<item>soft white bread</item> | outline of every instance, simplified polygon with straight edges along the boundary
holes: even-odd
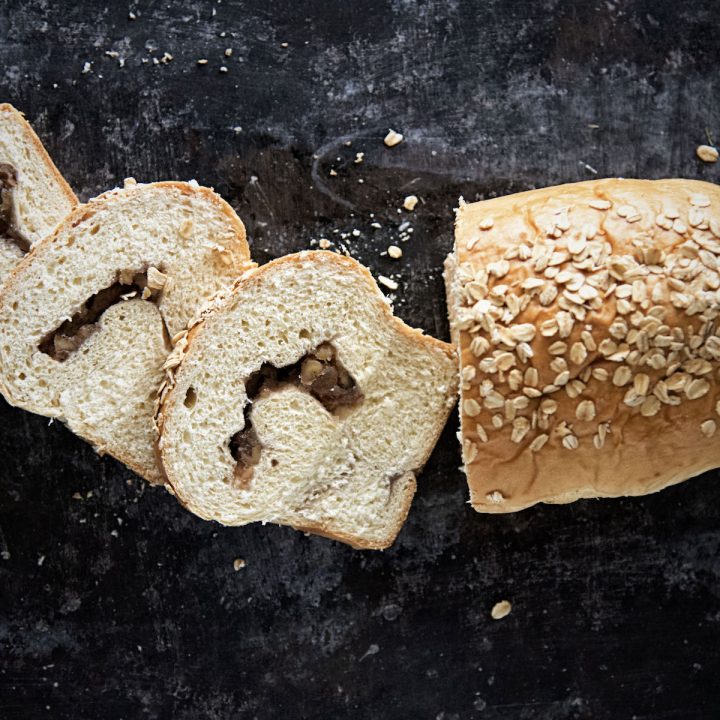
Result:
[[[719,323],[720,187],[691,180],[646,181],[609,179],[549,188],[461,206],[457,214],[455,250],[445,266],[452,330],[459,347],[461,370],[461,410],[463,457],[474,509],[486,512],[516,511],[539,502],[562,503],[585,497],[637,495],[653,492],[720,465],[718,378],[720,355]]]
[[[158,419],[161,432],[159,448],[168,483],[178,498],[194,514],[232,526],[258,521],[286,524],[305,531],[325,535],[360,548],[384,549],[393,542],[405,519],[416,487],[415,476],[427,459],[455,401],[456,369],[452,346],[426,336],[395,318],[369,272],[355,261],[329,252],[301,252],[269,263],[250,274],[189,335],[184,357],[165,394]]]
[[[138,186],[132,181],[124,189],[111,191],[75,209],[53,234],[41,241],[10,275],[0,295],[0,387],[9,403],[66,422],[74,432],[94,444],[98,451],[111,454],[153,483],[162,479],[154,449],[156,433],[153,423],[156,395],[163,378],[163,366],[171,349],[170,339],[185,328],[200,302],[232,283],[248,266],[249,254],[243,225],[232,209],[215,193],[194,183],[166,182]]]
[[[0,194],[2,198],[0,205],[0,283],[32,246],[52,231],[57,225],[77,204],[76,197],[53,163],[38,137],[20,112],[8,104],[0,104]]]

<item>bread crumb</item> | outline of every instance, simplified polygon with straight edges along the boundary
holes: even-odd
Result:
[[[233,53],[233,52],[232,48],[227,48],[226,50],[225,48],[224,55],[227,57],[231,57]]]
[[[403,141],[404,137],[402,134],[397,132],[390,128],[387,134],[384,139],[384,144],[388,147],[393,147],[397,145]]]
[[[222,73],[226,73],[228,72],[228,68],[226,66],[222,66],[219,68],[219,72]]]
[[[358,237],[362,234],[361,233],[359,229],[353,229],[351,234],[352,234],[353,237]]]
[[[359,164],[363,162],[364,158],[364,153],[362,152],[357,152],[356,155],[354,162],[355,164]]]
[[[128,177],[124,179],[124,183],[123,184],[124,188],[130,188],[135,187],[137,186],[137,182],[135,178],[133,177]]]
[[[402,257],[402,249],[395,245],[390,245],[387,250],[387,254],[394,259],[398,259]]]
[[[337,172],[333,169],[330,169],[329,174],[329,175],[333,177],[337,176]]]
[[[233,560],[233,568],[236,572],[242,569],[246,566],[246,562],[245,560],[240,558],[237,558]]]
[[[413,211],[418,203],[418,198],[414,195],[410,195],[405,198],[403,204],[404,209],[408,211]]]
[[[200,65],[206,65],[208,64],[208,60],[206,58],[202,58],[197,60],[197,64]]]
[[[83,66],[82,70],[82,74],[87,74],[91,72],[92,70],[92,62],[90,62],[86,61]]]
[[[159,61],[160,63],[165,64],[169,63],[170,62],[174,59],[173,55],[167,52],[164,52],[163,55]]]
[[[398,289],[398,283],[391,279],[382,275],[378,275],[378,282],[382,285],[391,290],[394,291]]]
[[[373,643],[368,648],[364,655],[360,657],[359,662],[363,661],[366,657],[372,656],[378,653],[380,649],[378,645]]]
[[[708,145],[701,145],[696,148],[696,153],[699,159],[707,163],[713,163],[717,162],[719,155],[718,151],[715,147]]]
[[[129,12],[128,17],[129,20],[135,20],[137,16],[136,15],[135,13],[131,12]]]
[[[493,606],[491,613],[491,617],[495,620],[499,620],[509,615],[512,609],[512,606],[510,602],[506,600],[498,602]]]
[[[326,238],[321,238],[318,243],[319,247],[322,249],[326,249],[330,248],[331,244],[331,242]]]

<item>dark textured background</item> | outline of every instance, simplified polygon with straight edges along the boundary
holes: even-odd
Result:
[[[224,528],[195,519],[162,490],[148,488],[115,461],[100,458],[61,426],[2,405],[0,421],[0,718],[270,718],[591,719],[720,718],[720,486],[717,472],[650,497],[535,508],[513,516],[479,516],[469,508],[451,421],[423,475],[407,524],[394,547],[385,553],[361,552],[281,527]],[[396,310],[404,319],[442,337],[447,334],[439,269],[451,242],[452,210],[460,194],[472,199],[566,181],[608,176],[720,178],[720,166],[702,166],[693,153],[709,131],[720,140],[720,4],[711,0],[502,1],[380,0],[329,2],[122,2],[6,0],[0,3],[0,95],[26,112],[59,166],[84,200],[132,175],[141,180],[193,177],[223,193],[247,223],[254,254],[261,261],[307,247],[320,236],[338,240],[376,272],[399,276]],[[396,209],[411,190],[423,200],[411,218],[414,232],[399,263],[380,256],[409,215]],[[406,133],[406,143],[389,151],[381,142],[389,126]],[[512,615],[492,621],[489,609],[501,598],[513,602]],[[247,568],[235,573],[233,559],[246,558]],[[165,64],[152,64],[166,52],[174,58]]]

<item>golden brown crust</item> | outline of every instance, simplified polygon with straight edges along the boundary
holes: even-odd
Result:
[[[202,334],[204,323],[212,321],[213,315],[232,305],[234,298],[263,282],[264,275],[275,270],[280,265],[298,266],[309,261],[334,264],[338,269],[350,270],[362,278],[368,292],[378,299],[378,310],[393,329],[414,343],[444,354],[448,358],[455,359],[455,346],[436,339],[408,326],[393,314],[370,272],[355,260],[335,253],[322,251],[306,251],[280,258],[250,271],[243,276],[226,296],[218,298],[200,319],[194,320],[186,337],[187,341],[181,359],[192,354],[194,342],[202,342]],[[161,393],[161,400],[156,418],[159,430],[158,449],[167,485],[172,493],[186,508],[202,517],[203,509],[195,506],[190,498],[184,497],[177,481],[169,469],[167,460],[173,449],[163,431],[164,427],[171,418],[176,385],[182,383],[183,362],[179,361],[170,376],[168,385]],[[396,523],[382,540],[370,542],[365,538],[345,533],[342,528],[335,528],[327,524],[307,524],[295,529],[320,535],[346,543],[358,549],[385,549],[391,545],[405,521],[416,489],[414,474],[404,492],[401,504],[402,510]],[[438,437],[453,406],[448,402],[446,412],[437,418],[433,431],[434,438]],[[425,465],[433,448],[434,443],[429,448],[416,473]],[[456,387],[448,387],[448,398],[454,397]]]
[[[457,215],[455,253],[457,265],[448,264],[448,293],[461,356],[461,408],[463,451],[473,507],[484,512],[513,512],[540,502],[563,503],[583,497],[638,495],[652,492],[720,465],[718,385],[720,290],[720,187],[690,179],[654,181],[608,179],[543,189],[462,206]]]
[[[25,118],[24,115],[10,104],[3,102],[0,106],[0,112],[13,117],[20,124],[21,124],[28,139],[45,163],[57,182],[63,194],[71,205],[77,205],[78,201],[73,191],[65,179],[55,165],[41,141],[30,124]]]

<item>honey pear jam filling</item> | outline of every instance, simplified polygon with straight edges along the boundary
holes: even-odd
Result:
[[[59,362],[65,362],[97,329],[100,318],[110,307],[123,301],[136,298],[153,302],[157,300],[167,281],[168,277],[155,268],[151,267],[145,271],[124,270],[118,273],[116,281],[111,285],[92,295],[72,317],[66,320],[56,329],[44,337],[38,346],[39,350]]]
[[[16,168],[8,163],[0,162],[0,235],[5,241],[13,243],[24,253],[28,253],[31,248],[30,242],[21,232],[17,226],[14,205],[14,190],[17,186],[18,176]]]
[[[326,341],[291,365],[279,368],[265,362],[259,370],[252,374],[246,382],[247,403],[244,412],[245,424],[243,429],[231,437],[229,444],[231,455],[236,462],[233,484],[239,487],[247,486],[253,475],[253,467],[260,462],[262,448],[250,416],[253,401],[262,394],[292,384],[315,398],[330,413],[340,415],[361,403],[364,397],[355,381],[339,360],[334,346]]]

